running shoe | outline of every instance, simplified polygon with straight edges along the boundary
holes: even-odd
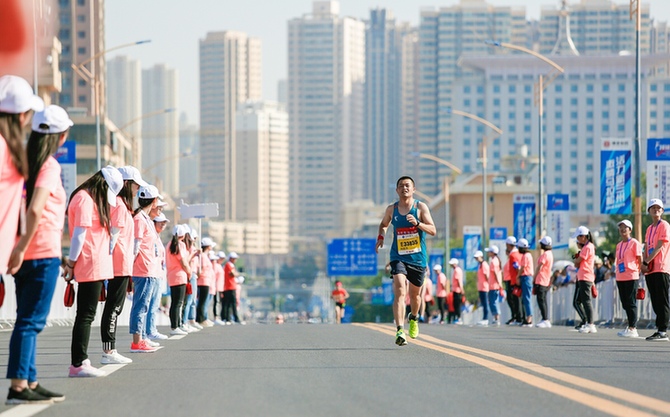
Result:
[[[409,329],[408,334],[410,338],[415,339],[418,337],[419,333],[419,327],[417,317],[414,317],[414,319],[409,318]]]
[[[132,359],[126,357],[118,353],[116,348],[108,353],[103,352],[101,360],[101,364],[125,364],[132,363]]]
[[[202,326],[193,320],[191,321],[189,321],[188,325],[197,329],[198,330],[202,330],[203,328]]]
[[[175,328],[170,331],[170,335],[186,335],[189,333],[179,328]]]
[[[167,340],[168,338],[168,336],[158,332],[154,334],[149,334],[147,337],[152,340]]]
[[[21,391],[17,391],[10,388],[8,394],[5,404],[7,405],[28,404],[52,404],[53,400],[46,396],[40,394],[31,389],[26,387]]]
[[[51,391],[43,387],[38,383],[36,387],[32,390],[36,393],[48,398],[55,402],[61,402],[65,400],[65,396],[62,394]]]
[[[654,334],[646,338],[647,341],[668,341],[669,339],[667,335],[667,333],[663,332],[664,333],[659,332],[655,332]]]
[[[638,338],[639,336],[637,329],[633,328],[634,329],[627,328],[617,333],[619,337],[632,338]]]
[[[489,323],[489,321],[487,320],[481,320],[476,323],[476,325],[482,327],[488,327]]]
[[[90,360],[86,358],[79,367],[71,365],[69,369],[69,377],[103,377],[107,374],[105,372],[92,366]]]
[[[395,341],[396,345],[400,346],[404,346],[407,345],[407,342],[404,331],[401,329],[397,331],[396,335],[396,339]]]
[[[155,348],[160,347],[160,343],[149,339],[143,339],[146,344],[151,347]]]
[[[131,343],[131,346],[130,351],[133,353],[152,353],[156,351],[156,347],[153,347],[148,344],[148,340],[144,339],[137,343]]]
[[[578,331],[581,333],[597,333],[597,329],[595,325],[593,324],[586,324]]]

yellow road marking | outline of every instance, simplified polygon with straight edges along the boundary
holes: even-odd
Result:
[[[416,345],[444,353],[484,367],[537,388],[568,399],[610,415],[623,417],[636,416],[651,416],[652,414],[629,407],[616,402],[595,396],[539,377],[490,360],[459,351],[447,348],[439,345],[446,345],[465,350],[474,351],[474,348],[442,341],[428,336],[420,336],[424,339],[430,339],[436,341],[432,343],[416,339],[411,342]],[[395,335],[395,329],[370,323],[357,323],[356,325],[391,335]],[[506,362],[511,363],[515,359],[476,348],[479,354],[493,358],[497,357],[507,358]],[[544,368],[526,361],[524,368],[537,372],[535,368]],[[634,393],[619,389],[623,393],[627,394],[620,399],[624,401],[628,400],[627,395],[633,395]],[[579,379],[590,384],[598,383],[581,378]],[[668,415],[667,408],[659,411]],[[652,408],[646,403],[641,405],[646,408]],[[639,396],[652,400],[659,401],[649,397]],[[592,388],[586,385],[579,388]],[[557,375],[562,373],[555,370]],[[578,377],[573,377],[575,382]],[[564,374],[564,378],[570,374]]]

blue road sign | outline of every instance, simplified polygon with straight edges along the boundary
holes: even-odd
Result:
[[[339,239],[333,239],[328,246],[328,275],[333,276],[372,276],[377,275],[377,254],[375,251],[376,240],[368,238],[341,238]]]

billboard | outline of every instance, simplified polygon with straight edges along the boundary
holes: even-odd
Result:
[[[630,214],[632,209],[631,160],[631,140],[626,138],[603,138],[601,144],[600,214]]]

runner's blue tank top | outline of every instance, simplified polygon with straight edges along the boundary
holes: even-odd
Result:
[[[392,224],[394,228],[394,238],[390,253],[390,261],[401,261],[408,264],[420,267],[425,268],[427,264],[427,253],[425,241],[425,232],[420,230],[406,219],[406,215],[401,215],[398,210],[398,202],[395,202],[392,220]],[[408,214],[412,214],[415,218],[419,219],[418,212],[418,208],[419,201],[416,199]]]

